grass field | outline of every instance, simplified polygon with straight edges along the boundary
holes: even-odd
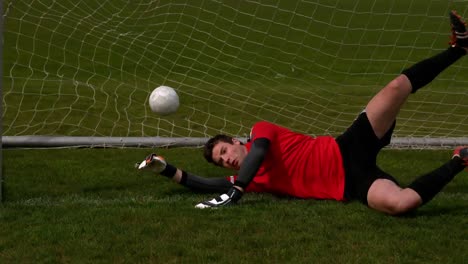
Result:
[[[206,194],[194,194],[163,177],[137,173],[132,165],[146,156],[151,149],[82,149],[24,150],[6,149],[3,154],[5,182],[5,200],[0,209],[0,263],[331,263],[465,263],[468,259],[468,172],[462,172],[435,199],[415,213],[404,217],[391,217],[370,210],[355,201],[347,204],[330,201],[301,200],[281,198],[265,194],[247,194],[239,206],[214,210],[197,210],[193,208],[196,203],[214,195]],[[415,176],[441,164],[451,155],[450,151],[409,151],[387,150],[382,153],[379,161],[382,167],[394,175],[405,185]],[[159,149],[171,162],[196,174],[212,177],[230,174],[204,162],[199,148]]]
[[[407,66],[447,47],[449,27],[446,13],[453,7],[466,17],[468,6],[466,1],[311,0],[221,1],[166,0],[156,1],[82,1],[62,0],[21,1],[5,0],[4,5],[2,136],[39,135],[70,136],[136,136],[207,137],[221,132],[244,137],[257,120],[267,120],[310,134],[338,134],[346,128],[376,91]],[[468,263],[468,172],[462,173],[434,200],[413,214],[402,217],[390,217],[372,211],[357,203],[289,199],[263,194],[247,194],[239,206],[214,210],[195,210],[192,206],[212,195],[194,194],[162,177],[137,173],[132,166],[144,158],[151,149],[3,149],[4,202],[0,206],[0,263],[349,263]],[[424,93],[415,93],[402,111],[396,131],[396,136],[465,137],[468,130],[468,81],[466,73],[468,65],[466,58],[444,72]],[[418,175],[441,164],[452,154],[446,150],[405,151],[387,150],[381,154],[381,166],[406,184]],[[231,173],[205,163],[198,148],[170,148],[156,150],[174,164],[198,175],[213,177]],[[181,99],[180,110],[167,118],[150,113],[147,100],[152,88],[163,84],[175,87]]]

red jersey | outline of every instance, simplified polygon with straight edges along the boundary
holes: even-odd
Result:
[[[246,188],[246,192],[264,192],[281,195],[286,195],[301,198],[344,200],[345,175],[340,150],[334,138],[330,136],[313,137],[299,133],[293,132],[288,129],[262,120],[254,125],[251,132],[251,141],[245,145],[250,152],[251,142],[258,138],[265,138],[270,140],[270,147],[257,173],[251,182]],[[230,179],[235,180],[236,176]]]

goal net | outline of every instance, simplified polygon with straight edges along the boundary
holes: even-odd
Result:
[[[337,135],[345,130],[374,94],[405,68],[448,47],[450,27],[447,14],[452,8],[468,18],[468,3],[464,1],[436,1],[420,0],[398,1],[370,0],[351,1],[339,0],[311,0],[307,1],[273,0],[266,1],[168,0],[147,1],[97,0],[78,1],[62,0],[14,1],[4,1],[3,136],[177,137],[203,138],[222,133],[238,137],[246,137],[255,121],[267,120],[310,135]],[[467,137],[468,127],[468,60],[461,59],[420,92],[412,95],[400,114],[394,136],[419,139],[455,139]],[[171,86],[179,93],[181,105],[177,113],[163,117],[151,112],[148,103],[150,92],[159,85]]]

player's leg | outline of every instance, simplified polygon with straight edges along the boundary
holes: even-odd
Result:
[[[375,133],[379,138],[383,137],[388,130],[393,124],[401,108],[406,101],[408,96],[429,83],[440,73],[467,53],[468,41],[468,34],[464,22],[455,12],[451,12],[450,17],[452,28],[452,39],[451,46],[446,50],[432,57],[418,63],[403,71],[403,73],[388,84],[376,95],[370,101],[366,107],[367,115]]]
[[[400,75],[388,84],[370,100],[365,109],[367,116],[376,136],[381,139],[394,123],[397,116],[401,108],[406,101],[411,92],[412,86],[406,75]]]
[[[386,179],[378,179],[372,183],[367,195],[367,199],[369,207],[392,215],[396,215],[408,212],[413,210],[430,201],[437,194],[460,172],[468,165],[468,147],[464,146],[456,149],[451,160],[433,171],[419,177],[406,188],[399,187],[396,183]]]
[[[414,210],[423,204],[422,200],[419,194],[415,191],[409,188],[402,188],[392,181],[385,179],[377,179],[371,186],[368,192],[367,197],[368,206],[378,211],[386,213],[392,215],[397,215]]]

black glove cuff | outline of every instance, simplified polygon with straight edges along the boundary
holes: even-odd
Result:
[[[242,198],[243,192],[238,189],[234,187],[232,187],[228,192],[227,194],[230,198],[232,202],[236,202]]]
[[[248,184],[238,181],[240,180],[235,180],[234,185],[237,186],[238,186],[244,189],[245,190]]]
[[[165,168],[160,174],[169,178],[173,178],[176,173],[177,169],[177,168],[167,163]]]
[[[179,183],[182,185],[186,186],[187,184],[187,180],[188,176],[187,172],[186,172],[182,170],[182,175],[181,179]]]

